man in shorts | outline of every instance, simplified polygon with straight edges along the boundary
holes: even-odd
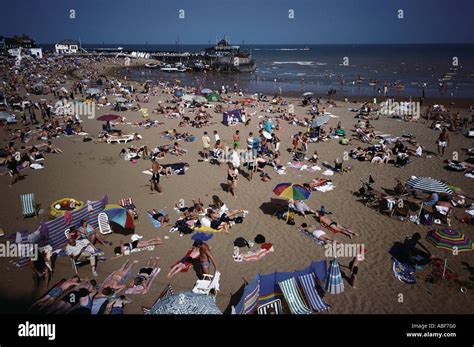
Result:
[[[203,148],[204,160],[207,161],[208,161],[209,152],[211,145],[211,140],[208,135],[207,131],[205,131],[203,136],[202,138]]]
[[[151,187],[151,191],[157,191],[160,195],[162,194],[162,190],[160,184],[159,185],[160,179],[160,173],[159,166],[154,157],[153,156],[151,160],[152,162],[152,170]]]
[[[302,223],[299,229],[301,231],[311,236],[315,239],[324,243],[333,243],[337,244],[339,242],[335,240],[334,240],[327,236],[325,232],[312,225],[308,225],[307,223]]]
[[[447,148],[449,140],[449,136],[447,132],[446,128],[444,128],[438,139],[437,143],[438,145],[438,155],[444,156],[445,149]]]

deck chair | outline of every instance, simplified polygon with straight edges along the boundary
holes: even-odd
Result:
[[[442,223],[450,225],[449,220],[449,219],[452,209],[452,205],[448,202],[440,201],[439,200],[437,204],[433,206],[434,218],[434,219],[438,219],[442,221]]]
[[[131,198],[127,198],[125,199],[121,199],[120,201],[120,205],[129,211],[135,220],[138,219],[138,213],[136,207]]]
[[[108,217],[106,213],[102,212],[98,214],[98,224],[100,233],[105,235],[106,234],[112,233],[112,230],[110,226]]]
[[[298,276],[298,280],[311,307],[314,311],[319,312],[329,310],[330,306],[326,304],[320,296],[316,288],[315,275],[312,273],[310,273],[302,276]]]
[[[268,303],[258,307],[257,312],[257,314],[261,315],[276,314],[276,315],[281,314],[282,310],[282,306],[281,301],[279,298]]]
[[[36,218],[38,214],[37,207],[35,201],[34,194],[32,193],[27,193],[29,194],[24,194],[20,195],[20,197],[22,208],[22,217],[25,218],[34,216]]]
[[[195,284],[194,289],[193,287],[192,292],[197,294],[210,295],[212,291],[214,296],[216,295],[219,288],[220,273],[216,272],[214,276],[209,274],[203,274],[203,279],[201,280],[198,279]]]
[[[289,307],[292,314],[310,314],[313,312],[306,305],[301,295],[296,281],[294,277],[278,283],[288,304]]]

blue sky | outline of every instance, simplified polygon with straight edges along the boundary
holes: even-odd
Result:
[[[472,27],[472,16],[474,12],[474,0],[237,0],[89,0],[19,0],[4,2],[0,14],[0,35],[8,36],[25,33],[41,43],[53,43],[66,38],[80,39],[84,43],[149,43],[174,44],[178,36],[181,44],[204,44],[215,41],[216,36],[228,35],[233,43],[260,44],[286,44],[401,43],[474,43],[474,31]],[[76,10],[76,19],[69,19],[69,9]],[[185,11],[185,19],[178,18],[180,8]],[[404,19],[397,18],[399,8],[403,10]],[[294,10],[294,19],[288,19],[289,9]]]

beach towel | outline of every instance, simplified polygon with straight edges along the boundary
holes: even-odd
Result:
[[[310,238],[319,245],[325,245],[326,243],[326,242],[317,238],[313,235],[304,231],[303,231],[299,228],[297,229],[304,235]]]
[[[160,228],[161,226],[161,222],[153,218],[153,213],[151,211],[147,211],[147,215],[152,224],[155,228]],[[157,212],[163,215],[167,215],[167,214],[164,210],[160,210]]]
[[[194,240],[199,240],[205,242],[209,240],[213,237],[213,234],[209,234],[201,232],[198,232],[193,235],[192,235],[191,239]]]
[[[400,281],[407,284],[416,284],[416,280],[413,274],[414,270],[410,267],[407,265],[400,262],[394,258],[392,258],[393,262],[392,270],[395,277],[396,278]]]
[[[208,226],[204,226],[202,225],[199,227],[190,227],[192,230],[202,232],[209,232],[216,233],[221,232],[223,231],[222,227],[221,229],[214,229]]]
[[[166,164],[162,165],[164,169],[171,167],[174,176],[175,175],[184,175],[186,171],[186,166],[185,168],[186,163],[176,163],[172,164]]]
[[[265,256],[273,252],[274,252],[274,248],[275,247],[272,246],[268,247],[263,247],[259,249],[256,251],[250,251],[252,250],[242,253],[240,253],[240,251],[239,247],[234,247],[233,257],[234,261],[238,262],[249,261],[256,261],[261,259]]]

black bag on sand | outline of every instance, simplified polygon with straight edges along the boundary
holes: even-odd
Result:
[[[244,223],[243,222],[244,218],[241,216],[239,216],[235,218],[234,221],[236,224]]]
[[[234,246],[241,248],[242,247],[246,247],[246,246],[250,248],[248,241],[241,237],[238,237],[238,238],[234,240]]]
[[[260,244],[262,244],[266,242],[266,240],[264,236],[260,234],[258,234],[255,238],[255,240],[254,238],[255,243]]]

